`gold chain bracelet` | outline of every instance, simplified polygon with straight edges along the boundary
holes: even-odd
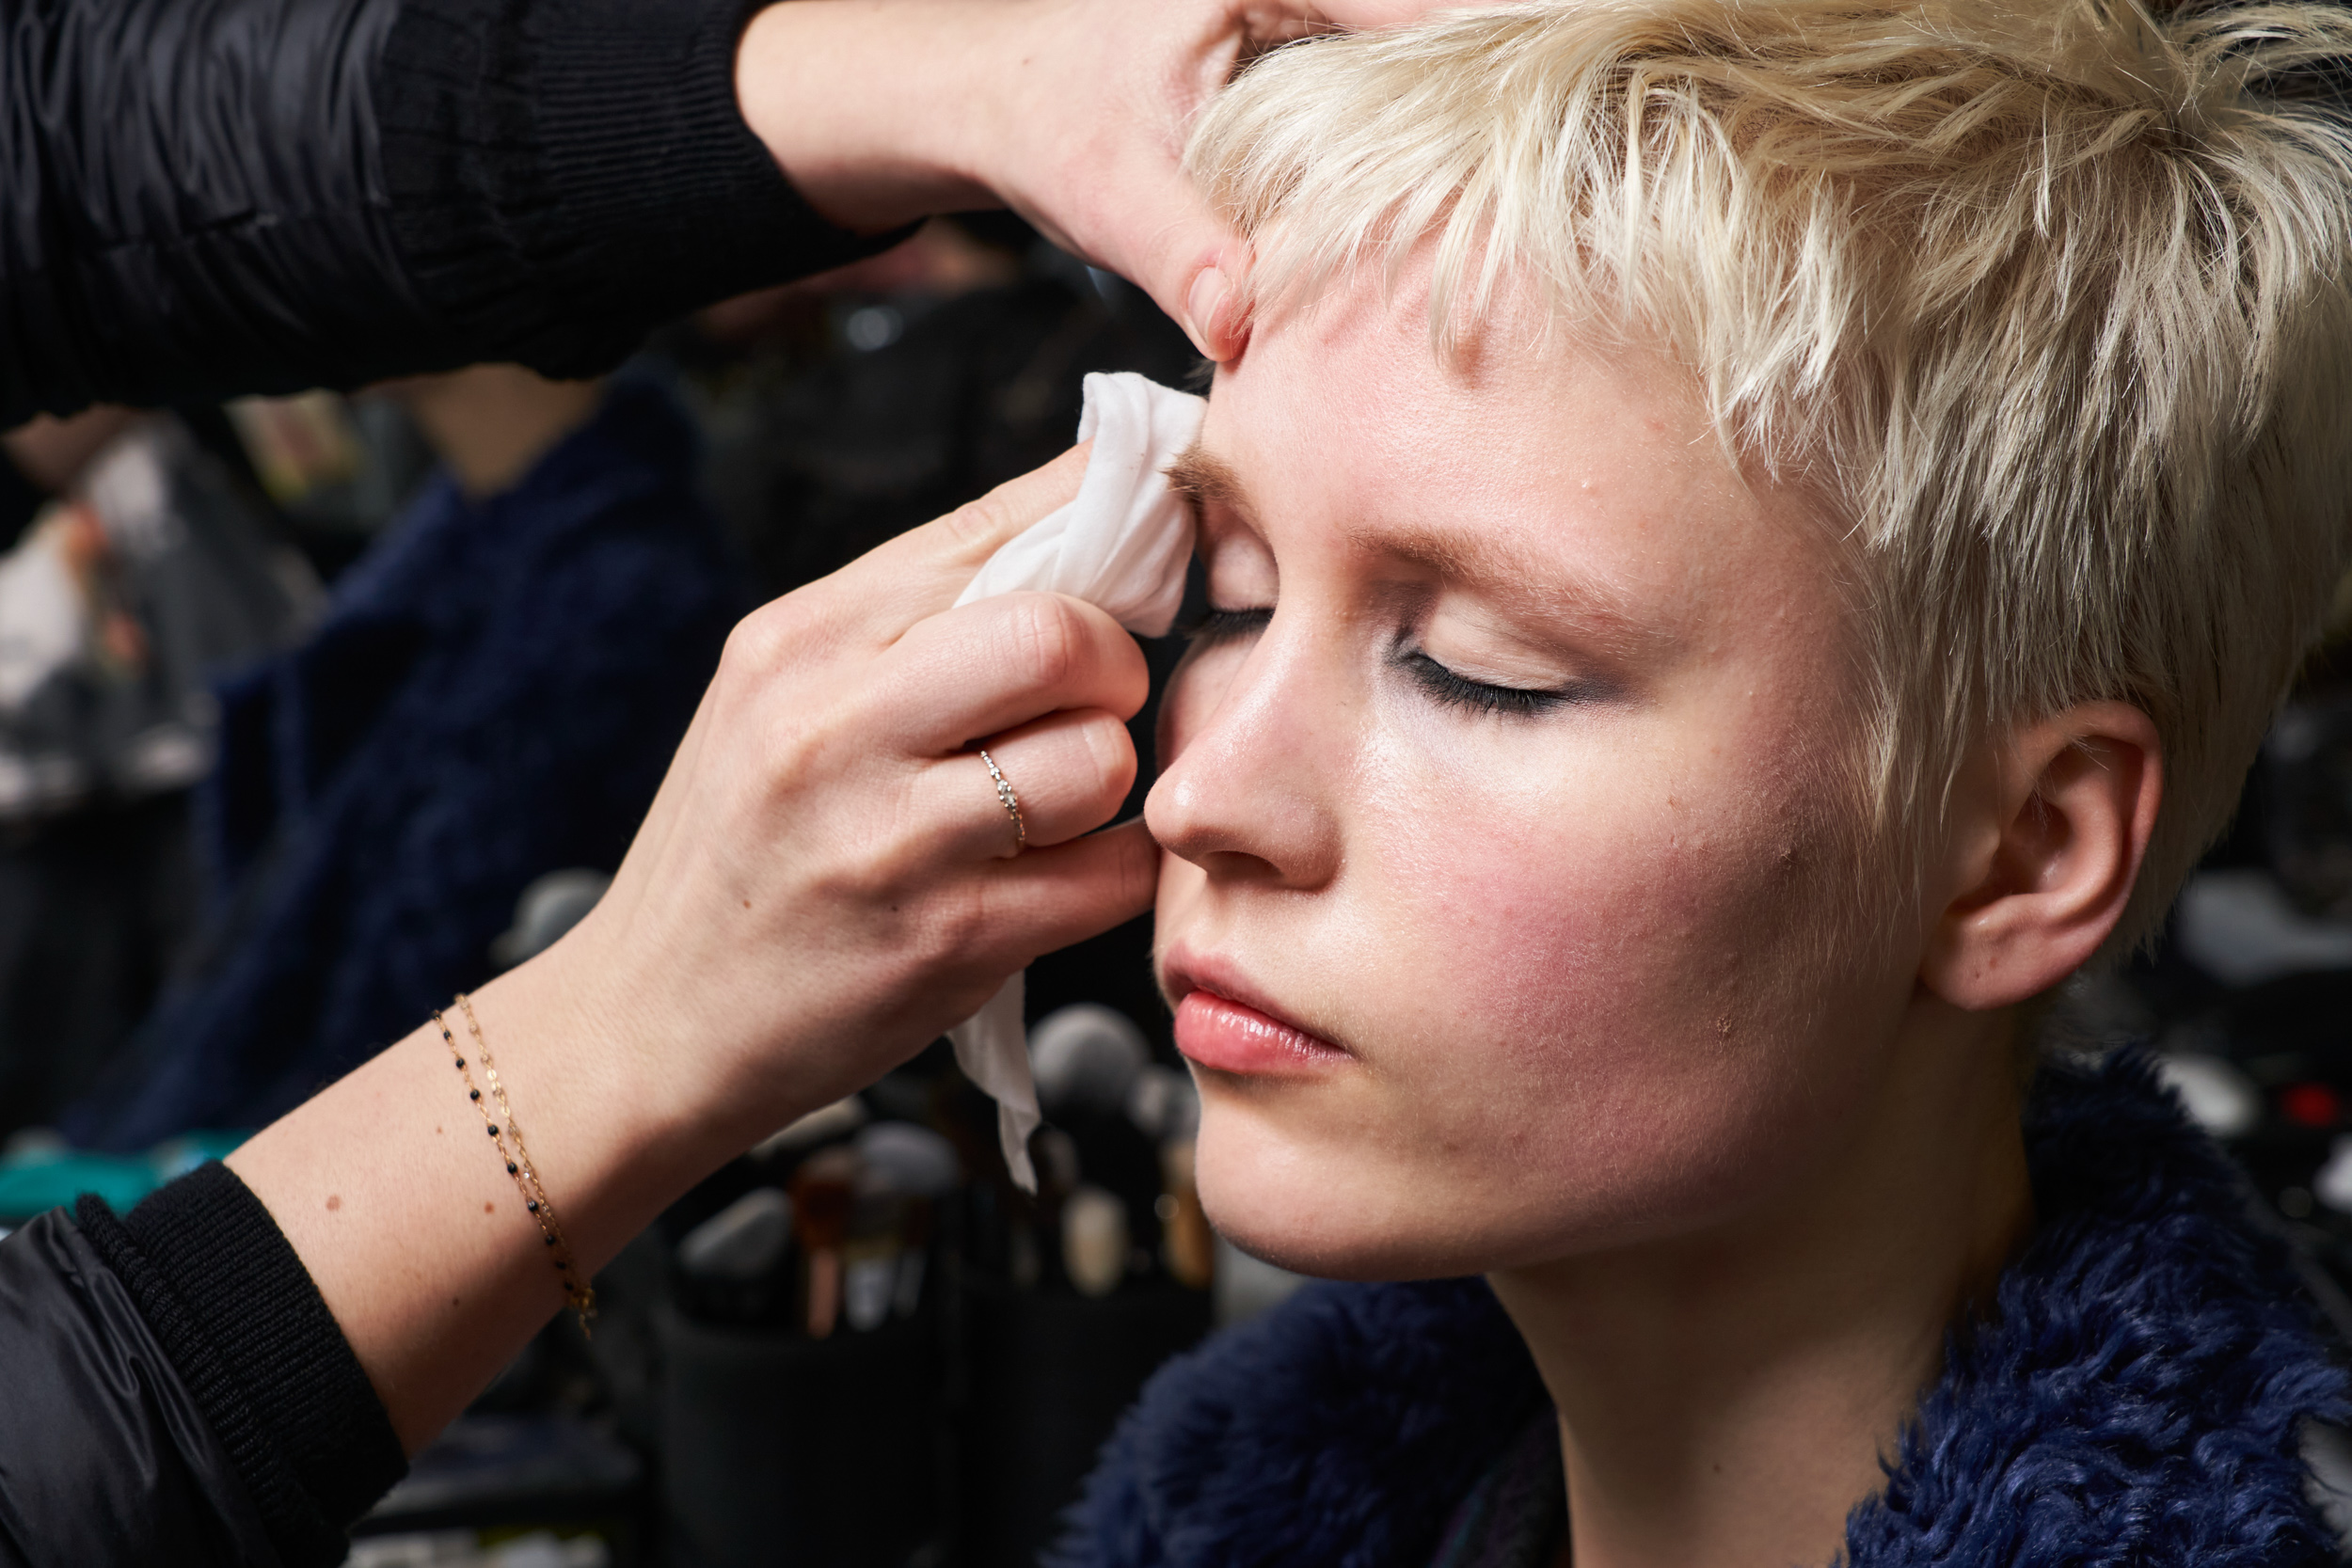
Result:
[[[487,1133],[496,1143],[506,1168],[524,1198],[526,1210],[536,1221],[566,1297],[578,1316],[585,1338],[596,1314],[595,1290],[580,1278],[553,1206],[532,1164],[468,993],[457,994],[454,1005],[463,1011],[490,1095],[488,1101],[476,1085],[467,1059],[439,1009],[432,1015],[466,1085],[469,1099],[483,1114]]]

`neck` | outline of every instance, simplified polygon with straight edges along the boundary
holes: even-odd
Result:
[[[412,415],[468,498],[480,500],[501,494],[520,481],[548,450],[593,416],[602,397],[601,382],[552,382],[515,364],[489,364],[394,384]]]
[[[2007,1019],[1964,1014],[1924,997],[1911,1005],[1881,1085],[1850,1145],[1828,1149],[1788,1186],[1702,1232],[1497,1273],[1490,1281],[1532,1352],[1560,1416],[1576,1568],[1778,1568],[1836,1559],[1849,1511],[1878,1490],[1900,1427],[1941,1370],[1946,1332],[1974,1303],[1988,1302],[2000,1267],[2032,1226],[2032,1210]]]

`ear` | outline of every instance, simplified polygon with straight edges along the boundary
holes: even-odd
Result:
[[[1986,1010],[2021,1003],[2057,985],[2096,953],[2124,912],[2155,821],[2162,792],[2162,749],[2153,721],[2136,706],[2103,701],[2074,707],[1991,742],[1982,762],[1955,791],[1947,887],[1958,888],[1931,930],[1919,979],[1930,991],[1962,1008]]]

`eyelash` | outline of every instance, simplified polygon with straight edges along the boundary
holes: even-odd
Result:
[[[1183,631],[1186,641],[1195,646],[1213,647],[1263,630],[1269,622],[1272,611],[1267,608],[1234,610],[1208,608]]]
[[[1442,705],[1509,717],[1533,717],[1577,700],[1582,693],[1578,689],[1512,688],[1475,681],[1452,671],[1420,649],[1399,649],[1393,660]],[[1194,646],[1211,647],[1259,632],[1270,622],[1271,609],[1221,610],[1210,608],[1183,632]]]
[[[1421,650],[1399,651],[1394,659],[1441,705],[1508,717],[1531,717],[1543,714],[1574,700],[1579,693],[1573,689],[1512,688],[1475,681],[1452,671]]]

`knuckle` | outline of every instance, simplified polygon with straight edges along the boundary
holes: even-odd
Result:
[[[1030,594],[1014,598],[1007,631],[1013,644],[1016,670],[1027,683],[1047,689],[1060,689],[1084,671],[1089,644],[1076,612],[1068,602],[1051,594]]]
[[[951,545],[960,549],[978,547],[992,542],[1003,531],[1002,500],[996,492],[993,492],[957,507],[940,520],[941,528]]]
[[[937,894],[925,918],[922,946],[932,968],[952,969],[972,962],[991,933],[989,880],[981,879],[962,881]]]
[[[1136,760],[1132,740],[1122,721],[1104,714],[1082,723],[1078,732],[1093,774],[1091,795],[1095,798],[1122,798],[1133,782],[1136,768]]]
[[[739,620],[730,632],[722,654],[721,668],[756,676],[768,675],[786,663],[794,650],[810,636],[813,614],[809,601],[798,594],[771,602]]]
[[[721,671],[739,674],[757,674],[770,667],[776,649],[776,641],[771,624],[763,619],[764,611],[756,611],[738,622],[728,634],[721,657]]]

